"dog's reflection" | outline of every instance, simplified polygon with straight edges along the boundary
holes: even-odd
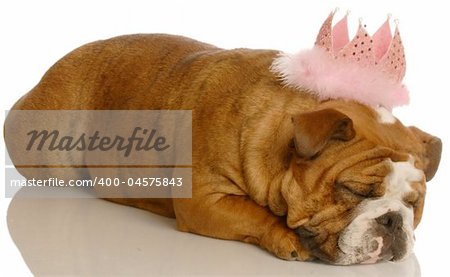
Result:
[[[414,255],[401,262],[394,263],[384,262],[372,265],[334,266],[311,262],[290,262],[279,259],[256,247],[238,242],[218,240],[176,231],[175,221],[133,208],[113,204],[93,197],[85,191],[73,190],[73,198],[38,198],[27,188],[19,191],[11,202],[8,212],[8,226],[12,237],[32,273],[36,275],[62,274],[67,275],[193,275],[235,275],[312,276],[364,276],[368,277],[377,276],[387,277],[392,276],[420,276],[419,263]]]

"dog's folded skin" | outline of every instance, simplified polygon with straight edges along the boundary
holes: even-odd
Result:
[[[193,178],[192,199],[137,199],[115,198],[110,200],[176,218],[178,230],[219,238],[243,241],[259,245],[285,260],[304,260],[319,258],[330,263],[349,264],[385,259],[398,261],[410,253],[412,245],[412,231],[420,221],[425,191],[425,178],[430,179],[437,169],[441,145],[439,140],[415,128],[404,127],[397,119],[394,123],[383,123],[377,111],[365,105],[337,100],[320,102],[312,95],[283,85],[270,68],[279,51],[241,49],[225,50],[186,38],[167,35],[129,35],[91,43],[74,50],[49,69],[38,85],[16,103],[13,109],[36,110],[192,110],[193,122]],[[399,167],[411,177],[392,177]],[[393,186],[405,186],[399,195],[390,193]],[[14,144],[7,147],[14,162]],[[395,245],[394,241],[401,241],[402,245]]]

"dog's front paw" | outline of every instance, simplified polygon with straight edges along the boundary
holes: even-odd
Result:
[[[261,246],[274,254],[278,257],[282,259],[289,260],[296,260],[303,261],[312,259],[308,251],[307,251],[301,246],[300,241],[298,237],[293,230],[287,228],[279,224],[274,224],[270,229],[263,237],[261,241]]]

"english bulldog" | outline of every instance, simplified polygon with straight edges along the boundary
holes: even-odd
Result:
[[[421,220],[427,181],[432,179],[438,167],[442,145],[441,140],[414,127],[406,127],[386,109],[372,107],[349,100],[321,100],[304,90],[283,85],[270,68],[279,51],[243,49],[225,50],[184,37],[160,34],[141,34],[116,37],[87,44],[68,54],[51,67],[39,83],[13,106],[11,110],[192,110],[192,198],[171,199],[141,198],[112,198],[107,200],[143,209],[165,216],[175,218],[178,230],[228,240],[237,240],[258,245],[282,259],[302,261],[316,259],[333,264],[346,265],[384,260],[398,261],[408,256],[413,249],[415,229]],[[14,145],[7,143],[12,162],[16,159]],[[20,123],[8,116],[6,122],[20,128]]]

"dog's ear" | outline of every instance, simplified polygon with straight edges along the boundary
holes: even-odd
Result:
[[[323,109],[304,113],[303,113],[292,116],[292,121],[294,125],[294,139],[293,139],[296,151],[299,156],[306,159],[314,158],[325,147],[329,140],[335,139],[345,141],[351,140],[355,136],[355,132],[353,128],[353,122],[348,116],[334,109]]]
[[[440,161],[442,149],[442,143],[440,139],[425,132],[416,127],[412,126],[410,129],[419,140],[423,143],[425,150],[425,168],[424,172],[426,177],[426,181],[430,181],[434,176],[438,168]]]

